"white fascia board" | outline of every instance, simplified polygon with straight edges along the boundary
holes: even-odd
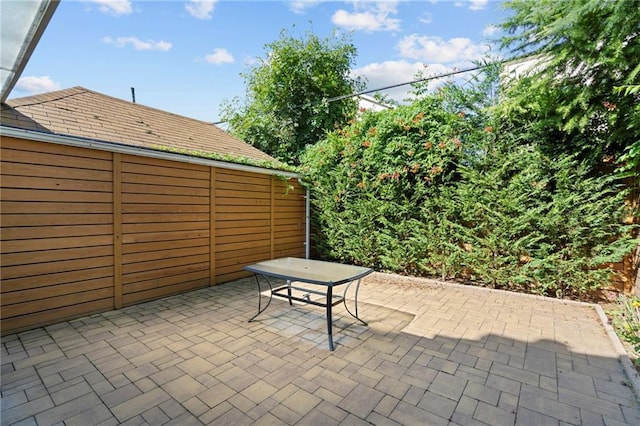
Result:
[[[49,143],[93,149],[167,160],[201,165],[225,169],[280,176],[301,180],[301,176],[296,173],[285,171],[235,163],[209,159],[177,153],[168,152],[147,148],[72,136],[41,132],[0,125],[0,135],[3,136]]]

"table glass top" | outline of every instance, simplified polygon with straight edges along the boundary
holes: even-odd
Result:
[[[280,258],[261,262],[247,266],[243,269],[256,273],[285,279],[296,280],[312,283],[327,285],[333,285],[340,284],[356,280],[370,274],[373,270],[365,267],[307,259],[293,258]]]

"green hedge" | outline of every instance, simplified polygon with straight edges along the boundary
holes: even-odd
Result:
[[[413,104],[378,113],[367,113],[347,127],[329,134],[325,140],[307,149],[301,166],[311,185],[316,248],[323,257],[398,273],[473,280],[495,287],[559,296],[576,295],[605,285],[611,272],[604,264],[621,260],[633,247],[630,225],[623,224],[625,193],[612,175],[599,176],[569,157],[549,159],[534,149],[509,142],[518,135],[497,135],[493,128],[476,129],[464,114],[447,112],[438,96],[430,96]]]

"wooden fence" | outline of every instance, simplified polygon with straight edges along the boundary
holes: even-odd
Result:
[[[255,261],[284,256],[305,256],[305,189],[294,179],[286,180],[272,175],[234,170],[105,151],[3,137],[1,141],[0,190],[1,290],[1,329],[4,334],[133,304],[247,276],[242,267]]]

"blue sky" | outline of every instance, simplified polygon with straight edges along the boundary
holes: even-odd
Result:
[[[335,31],[350,34],[359,53],[352,73],[366,77],[369,88],[378,88],[412,80],[418,70],[427,65],[427,72],[433,74],[469,67],[472,60],[482,58],[488,51],[489,41],[497,36],[494,25],[504,19],[504,13],[495,0],[347,1],[325,1],[321,0],[289,1],[193,0],[173,1],[89,0],[62,0],[10,97],[14,98],[76,86],[80,86],[118,98],[131,99],[131,87],[135,87],[137,103],[209,122],[219,121],[222,100],[244,96],[245,86],[240,74],[268,54],[264,45],[279,38],[282,28],[301,38],[309,30],[323,38]],[[400,101],[406,88],[383,93]]]

